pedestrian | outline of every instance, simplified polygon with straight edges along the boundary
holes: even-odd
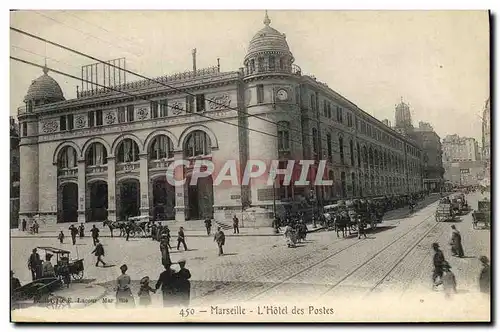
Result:
[[[40,233],[39,232],[39,225],[36,220],[34,220],[33,224],[32,228],[33,226],[33,232],[36,234]]]
[[[106,266],[106,263],[102,260],[102,256],[106,255],[105,254],[103,246],[98,239],[95,239],[95,247],[93,251],[92,252],[97,258],[95,266],[97,267],[99,262],[100,262],[104,265],[102,266]]]
[[[168,239],[166,234],[163,234],[161,237],[160,242],[161,262],[163,266],[169,266],[171,265],[171,261],[169,253],[169,248]]]
[[[129,238],[132,226],[131,223],[127,223],[125,226],[126,237],[126,241],[129,241]]]
[[[358,237],[358,239],[361,239],[361,235],[363,235],[365,239],[366,237],[367,239],[366,230],[366,224],[361,215],[358,215],[356,219],[357,219]]]
[[[25,232],[26,230],[27,224],[26,219],[23,218],[22,221],[22,231]]]
[[[450,242],[452,255],[455,256],[462,258],[464,257],[464,252],[462,244],[462,240],[460,232],[456,229],[455,225],[451,225],[452,231],[452,233]]]
[[[155,286],[156,291],[161,287],[163,300],[163,306],[166,307],[176,306],[175,299],[175,290],[174,286],[175,282],[175,271],[171,269],[171,263],[167,263],[169,264],[164,264],[165,271],[161,273]]]
[[[151,238],[152,240],[156,240],[157,238],[157,234],[158,228],[155,222],[153,220],[151,228]]]
[[[48,254],[46,255],[46,259],[42,264],[42,278],[55,277],[55,271],[53,266],[51,262],[50,261],[53,256],[52,254]]]
[[[214,241],[217,243],[219,251],[218,250],[218,255],[221,256],[223,255],[223,247],[225,244],[225,235],[223,231],[222,232],[221,227],[218,227],[218,229],[215,235],[214,236]]]
[[[479,288],[481,293],[485,294],[490,295],[490,285],[491,271],[490,267],[489,260],[486,256],[482,256],[478,259],[480,260],[482,264],[482,268],[479,277]]]
[[[11,284],[11,294],[12,292],[12,291],[22,286],[18,278],[14,277],[14,272],[11,270],[10,274],[11,278],[10,280]]]
[[[180,269],[175,275],[176,287],[176,292],[178,292],[177,297],[180,305],[184,307],[188,307],[190,302],[190,289],[191,289],[189,280],[191,277],[190,271],[185,267],[186,261],[183,259],[178,262]]]
[[[135,302],[130,288],[131,278],[126,273],[128,269],[127,265],[125,264],[120,267],[120,269],[122,274],[117,278],[116,299],[116,308],[135,308]]]
[[[84,238],[84,232],[85,228],[83,223],[81,223],[78,229],[79,231],[79,236],[80,238]]]
[[[434,268],[432,279],[433,281],[433,289],[438,286],[442,284],[443,271],[443,267],[446,261],[443,253],[440,249],[438,243],[434,243],[433,242],[432,247],[434,250],[433,262]],[[439,283],[437,280],[439,277]]]
[[[150,306],[152,301],[151,300],[150,292],[156,293],[156,290],[150,287],[149,283],[151,279],[147,276],[141,279],[140,284],[140,289],[138,293],[139,299],[139,305],[142,306],[146,307]]]
[[[71,237],[72,239],[72,244],[75,245],[76,245],[76,237],[78,233],[78,229],[73,225],[72,224],[69,228]]]
[[[178,230],[177,246],[177,250],[181,250],[180,249],[181,242],[183,245],[186,252],[188,250],[187,247],[185,240],[185,236],[183,227],[180,227],[179,232]]]
[[[65,237],[63,231],[61,230],[58,236],[58,238],[61,244],[63,244],[64,238]]]
[[[93,241],[93,245],[95,246],[98,242],[99,233],[99,229],[94,224],[92,228],[91,229],[91,234]]]
[[[239,220],[235,214],[233,217],[233,234],[239,234]]]
[[[207,233],[207,235],[210,235],[212,225],[212,221],[211,218],[206,218],[208,219],[204,219],[206,220],[204,221]]]
[[[63,281],[68,289],[71,282],[71,277],[69,267],[69,258],[66,256],[63,257],[61,257],[57,265],[58,265],[58,274],[63,277],[62,278]]]
[[[451,270],[451,266],[447,263],[446,262],[443,266],[443,274],[442,279],[443,287],[445,294],[445,298],[450,298],[452,294],[456,294],[457,293],[456,286],[457,285],[455,276]]]
[[[32,278],[33,282],[34,281],[40,277],[41,271],[41,267],[42,263],[39,255],[36,248],[32,249],[32,253],[29,258],[28,263],[28,267],[31,272]]]

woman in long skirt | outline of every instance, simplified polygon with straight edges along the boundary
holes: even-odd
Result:
[[[116,305],[117,308],[135,308],[135,302],[130,287],[131,279],[126,273],[128,269],[127,265],[123,264],[120,268],[122,273],[117,279]]]

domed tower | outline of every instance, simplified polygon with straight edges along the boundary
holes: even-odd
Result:
[[[397,128],[406,129],[413,128],[411,117],[411,114],[409,105],[403,102],[403,100],[401,97],[401,101],[397,106],[396,104],[395,113],[395,127]]]
[[[292,65],[294,61],[294,57],[290,51],[288,44],[286,40],[286,36],[270,26],[271,22],[266,10],[265,18],[263,22],[265,26],[255,34],[250,43],[247,54],[244,59],[245,74],[250,75],[268,72],[285,72],[292,73]]]
[[[45,65],[43,69],[43,75],[32,81],[30,86],[24,99],[25,106],[19,110],[18,116],[19,120],[21,138],[19,151],[20,155],[20,197],[19,220],[26,219],[35,214],[39,213],[39,176],[38,167],[39,163],[38,132],[38,116],[35,111],[36,107],[65,100],[63,93],[59,85],[53,78],[48,75],[48,69]]]

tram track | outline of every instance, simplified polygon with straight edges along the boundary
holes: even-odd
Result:
[[[347,250],[353,247],[357,244],[364,242],[364,239],[359,239],[348,246],[341,249],[316,262],[285,278],[278,283],[276,283],[258,293],[246,298],[245,301],[251,301],[275,288],[285,284],[290,280],[306,271],[311,269]],[[425,223],[434,216],[434,213],[431,213],[420,222],[398,237],[380,250],[372,256],[366,261],[341,279],[332,286],[325,291],[320,294],[320,298],[325,295],[340,285],[344,281],[355,273],[360,269],[370,262],[380,254],[385,251],[391,246],[406,236],[412,233],[416,229]],[[427,231],[424,237],[434,229],[437,225],[434,225]]]

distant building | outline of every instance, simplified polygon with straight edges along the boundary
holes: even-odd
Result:
[[[442,147],[440,138],[429,123],[425,122],[419,122],[419,127],[415,129],[408,135],[419,144],[423,152],[423,184],[425,189],[434,192],[440,191],[443,185],[445,169],[444,170],[442,159]]]
[[[480,181],[485,177],[485,162],[481,160],[474,161],[464,161],[448,163],[444,164],[445,170],[445,180],[449,182],[455,186],[474,186],[479,185]]]
[[[385,119],[381,122],[384,124],[389,127],[391,127],[391,122],[387,119]]]
[[[480,156],[478,142],[474,138],[470,137],[461,137],[455,134],[453,135],[449,135],[444,138],[442,143],[443,149],[443,163],[457,162],[464,161],[475,161],[480,160]]]
[[[410,108],[408,104],[403,102],[403,100],[401,97],[401,101],[397,106],[396,104],[395,121],[395,127],[407,130],[413,129]]]
[[[19,162],[20,158],[19,153],[19,140],[20,142],[19,134],[18,125],[13,117],[10,117],[10,223],[11,227],[15,227],[18,225],[19,205],[19,201],[20,167]]]

